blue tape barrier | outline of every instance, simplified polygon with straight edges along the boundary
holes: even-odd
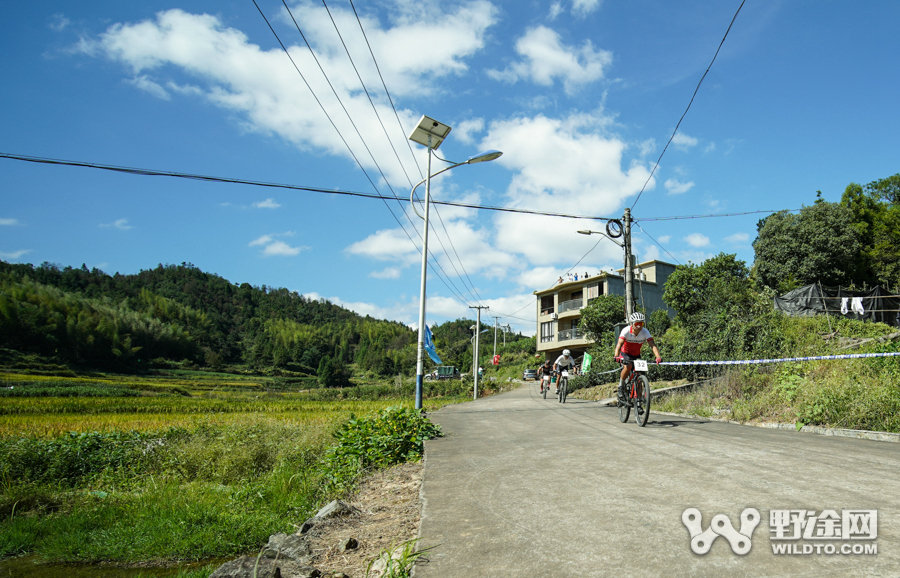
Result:
[[[839,355],[817,356],[751,360],[704,361],[670,362],[663,362],[658,365],[682,366],[697,365],[744,365],[768,363],[777,363],[799,361],[833,360],[844,359],[861,359],[900,356],[900,352],[888,352],[884,353],[852,354]]]

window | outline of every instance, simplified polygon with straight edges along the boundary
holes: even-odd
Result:
[[[586,294],[586,298],[589,300],[599,297],[602,292],[602,287],[601,289],[600,283],[590,283],[585,288]]]
[[[540,324],[541,341],[542,343],[549,342],[553,341],[553,324],[552,320],[551,322],[545,322]]]
[[[553,294],[548,296],[544,296],[540,298],[540,305],[541,315],[546,315],[554,313],[554,298]]]

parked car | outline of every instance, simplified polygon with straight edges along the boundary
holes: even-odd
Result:
[[[533,380],[537,380],[537,369],[525,369],[523,373],[523,381]]]

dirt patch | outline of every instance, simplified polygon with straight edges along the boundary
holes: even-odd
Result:
[[[346,501],[361,511],[359,515],[332,519],[316,525],[309,533],[310,541],[314,556],[311,562],[326,578],[340,572],[352,578],[364,577],[371,561],[375,559],[385,550],[389,550],[417,536],[420,519],[419,493],[424,466],[421,462],[403,464],[372,475],[363,481],[358,492]],[[341,552],[340,545],[350,537],[358,541],[358,547]]]

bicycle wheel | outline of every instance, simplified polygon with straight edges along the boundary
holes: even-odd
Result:
[[[549,388],[549,382],[547,385],[543,387],[542,395],[545,400],[547,396],[547,392]]]
[[[625,423],[627,422],[629,417],[631,408],[630,403],[630,399],[627,399],[624,405],[621,401],[617,401],[620,422]],[[630,378],[625,384],[626,395],[631,391],[632,385]]]
[[[566,401],[568,391],[568,381],[569,380],[565,379],[561,387],[560,391],[561,399],[560,401],[563,403],[567,402]]]
[[[636,388],[639,394],[635,400],[635,421],[640,427],[644,427],[648,421],[650,410],[650,383],[648,379],[645,375],[639,375],[636,379]]]

